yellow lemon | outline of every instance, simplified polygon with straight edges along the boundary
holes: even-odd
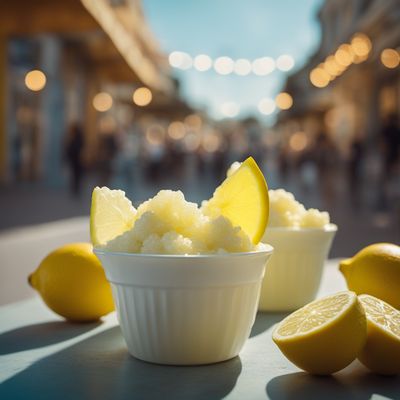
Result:
[[[29,283],[37,290],[48,307],[58,314],[72,321],[91,321],[96,320],[114,310],[111,288],[106,279],[104,271],[99,261],[92,251],[92,245],[88,243],[71,243],[63,246],[50,253],[40,264],[38,268],[29,276]]]
[[[234,226],[240,226],[243,230],[250,238],[255,245],[259,242],[265,231],[268,222],[269,210],[269,201],[267,184],[263,175],[253,158],[249,156],[240,166],[237,170],[227,177],[223,183],[216,189],[212,197],[203,207],[205,213],[213,217],[220,215],[224,216],[230,220]]]
[[[92,197],[90,219],[90,228],[91,240],[94,246],[104,244],[109,241],[120,235],[132,227],[135,219],[136,211],[129,199],[125,197],[125,193],[121,190],[111,190],[106,187],[97,187],[93,190]]]
[[[400,247],[396,245],[387,243],[378,243],[366,247],[359,252],[353,257],[342,261],[339,268],[346,280],[349,289],[359,294],[369,294],[383,300],[399,310],[400,308]]]
[[[322,375],[334,373],[349,365],[358,355],[365,343],[367,332],[367,324],[365,314],[355,292],[345,291],[316,300],[291,314],[278,324],[273,333],[272,338],[286,357],[298,367],[310,373]]]
[[[400,311],[381,300],[369,295],[360,295],[359,298],[366,312],[368,329],[367,340],[366,344],[357,358],[368,368],[374,372],[382,374],[392,375],[400,373]]]

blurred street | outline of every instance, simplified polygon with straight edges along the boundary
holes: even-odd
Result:
[[[0,235],[6,235],[16,229],[79,216],[89,217],[91,192],[96,185],[124,190],[136,206],[162,189],[182,190],[187,199],[198,203],[208,198],[223,179],[232,162],[253,156],[263,170],[270,188],[285,188],[307,207],[327,210],[339,229],[330,255],[336,257],[350,256],[370,243],[387,241],[400,244],[400,3],[396,0],[333,0],[237,2],[163,2],[159,0],[66,0],[62,2],[16,0],[0,5]]]

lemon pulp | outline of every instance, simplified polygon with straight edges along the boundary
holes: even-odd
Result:
[[[328,374],[336,372],[350,364],[357,356],[366,341],[367,330],[365,313],[355,293],[347,291],[334,294],[312,302],[288,316],[277,326],[273,333],[273,340],[287,358],[300,368],[314,374]]]
[[[93,190],[92,197],[90,219],[90,230],[91,240],[94,246],[102,245],[127,231],[133,227],[136,211],[131,202],[125,195],[125,192],[118,190],[111,190],[106,187],[97,187]]]
[[[358,358],[365,366],[375,372],[390,375],[400,373],[400,311],[379,299],[369,295],[360,295],[359,298],[366,312],[368,325],[368,332],[366,345],[361,352]]]

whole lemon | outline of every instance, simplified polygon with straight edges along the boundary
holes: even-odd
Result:
[[[386,243],[378,243],[366,247],[359,252],[353,257],[342,261],[339,268],[346,280],[349,289],[359,294],[368,294],[383,300],[399,310],[400,308],[400,247],[394,244]]]
[[[53,251],[42,261],[37,269],[28,278],[30,285],[37,290],[48,307],[58,314],[71,321],[94,321],[114,310],[111,288],[106,279],[105,274],[100,262],[92,251],[92,245],[88,243],[72,243],[63,246]]]

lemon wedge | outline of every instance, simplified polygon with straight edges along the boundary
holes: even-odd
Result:
[[[136,211],[129,199],[125,197],[125,192],[121,190],[112,190],[106,187],[97,187],[93,190],[92,197],[90,219],[90,232],[92,244],[96,246],[104,244],[132,228],[135,219]]]
[[[267,184],[262,173],[253,158],[249,156],[240,166],[237,170],[228,176],[225,180],[215,191],[212,198],[203,205],[203,209],[204,213],[212,217],[216,217],[221,215],[229,219],[234,226],[240,226],[249,237],[254,244],[258,244],[264,233],[268,222],[269,210],[269,201]]]
[[[367,325],[365,313],[355,292],[345,291],[316,300],[291,314],[278,324],[273,333],[272,338],[286,357],[298,367],[312,374],[325,375],[339,371],[351,363],[358,355],[366,341],[367,331]]]
[[[368,368],[374,372],[387,375],[400,374],[400,311],[383,301],[375,297],[368,295],[360,295],[359,298],[363,306],[366,313],[368,330],[367,340],[366,344],[358,357],[361,362]]]

